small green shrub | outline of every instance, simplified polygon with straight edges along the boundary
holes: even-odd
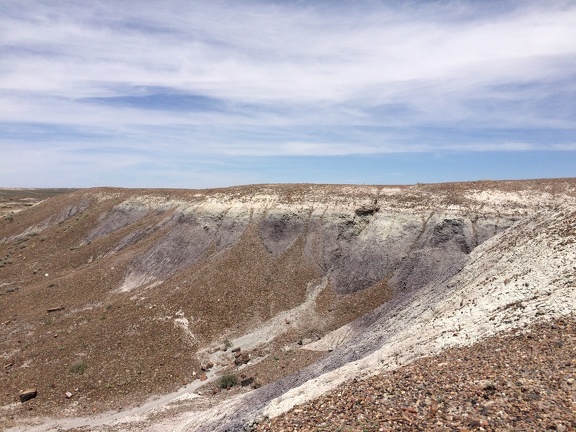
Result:
[[[225,348],[228,349],[232,347],[232,342],[228,339],[226,339],[223,343]]]
[[[219,387],[223,389],[227,389],[232,387],[238,384],[238,378],[236,375],[232,374],[226,374],[219,378],[218,383],[217,382],[218,386]]]
[[[87,364],[83,361],[85,360],[78,360],[70,366],[69,371],[72,373],[79,375],[83,375],[86,369],[87,369]]]

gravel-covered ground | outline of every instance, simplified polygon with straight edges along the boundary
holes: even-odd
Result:
[[[501,431],[541,431],[546,430],[569,431],[576,430],[576,317],[571,317],[515,331],[504,336],[489,338],[471,346],[449,349],[437,355],[421,359],[394,371],[364,379],[356,379],[343,385],[310,403],[298,406],[282,416],[261,423],[256,430],[263,432],[276,431],[464,431],[470,430]]]
[[[254,186],[212,191],[145,191],[102,188],[60,195],[0,219],[0,355],[4,372],[0,387],[0,428],[49,430],[82,427],[86,430],[207,430],[241,428],[264,415],[275,416],[373,368],[394,367],[452,345],[472,341],[501,329],[575,311],[576,179],[515,182],[486,182],[406,187],[284,185]],[[326,430],[374,428],[412,428],[421,423],[427,431],[439,421],[453,422],[457,428],[492,427],[492,410],[479,415],[481,399],[453,407],[460,390],[457,386],[446,392],[422,372],[443,360],[414,363],[423,369],[404,379],[405,369],[384,379],[403,383],[405,394],[380,390],[403,388],[400,384],[355,383],[362,390],[339,391],[323,409],[347,399],[355,424],[325,424]],[[385,411],[362,416],[354,414],[355,404],[371,385]],[[229,372],[256,384],[217,392],[216,378]],[[501,394],[500,381],[485,388],[473,381],[497,379],[477,371],[472,373],[470,392]],[[452,354],[443,362],[465,367],[480,362],[473,356]],[[298,417],[309,419],[296,429],[311,430],[323,422],[301,411]],[[249,363],[238,365],[228,346],[242,349]],[[36,388],[38,397],[20,404],[21,391]],[[444,368],[436,370],[438,377],[455,375]],[[368,206],[374,214],[357,214]]]

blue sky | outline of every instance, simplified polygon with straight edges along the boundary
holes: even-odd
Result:
[[[134,1],[101,0],[97,2],[0,0],[0,187],[78,187],[101,186],[202,188],[257,183],[292,182],[382,184],[576,176],[576,1],[396,1],[372,0],[328,1],[298,0]]]

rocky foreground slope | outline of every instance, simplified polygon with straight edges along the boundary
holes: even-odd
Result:
[[[16,430],[46,430],[84,427],[90,430],[241,430],[319,396],[345,381],[399,367],[420,358],[457,345],[468,345],[500,331],[572,314],[576,303],[576,179],[511,182],[486,182],[398,187],[356,186],[272,185],[196,191],[89,189],[55,197],[0,221],[0,353],[4,362],[4,385],[0,395],[0,423]],[[227,374],[236,376],[244,385],[218,392],[218,379]],[[39,396],[24,403],[17,402],[20,390],[35,386]],[[150,395],[165,395],[149,401]]]
[[[576,318],[563,318],[544,322],[483,339],[472,345],[447,349],[435,355],[424,357],[397,369],[382,372],[365,379],[355,378],[307,403],[297,406],[287,413],[261,422],[256,429],[261,432],[282,431],[361,431],[366,432],[389,431],[511,431],[572,431],[576,426],[576,386],[575,382]]]

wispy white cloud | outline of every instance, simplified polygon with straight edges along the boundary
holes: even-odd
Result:
[[[84,149],[121,147],[142,153],[144,162],[154,148],[168,148],[175,153],[200,156],[309,156],[462,150],[467,151],[558,149],[574,149],[569,135],[576,130],[576,36],[576,1],[422,2],[338,1],[334,2],[238,1],[190,2],[176,0],[161,3],[144,1],[53,2],[3,0],[0,18],[0,105],[0,146],[51,147],[54,160],[61,164],[77,145]],[[142,162],[123,155],[128,165],[136,167]],[[32,125],[42,125],[32,136],[28,131]],[[547,130],[541,140],[532,130]],[[10,161],[26,156],[11,154]]]

